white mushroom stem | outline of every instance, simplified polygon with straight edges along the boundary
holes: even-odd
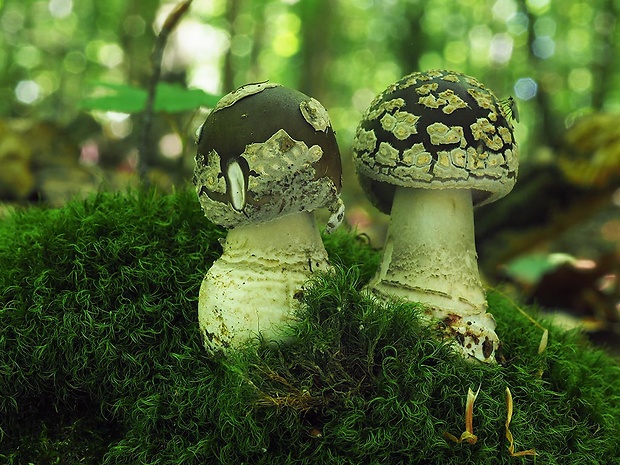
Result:
[[[410,301],[420,302],[426,305],[428,317],[443,323],[449,333],[453,335],[465,354],[484,361],[491,361],[499,342],[495,331],[495,322],[491,314],[486,313],[487,304],[484,290],[479,277],[474,237],[473,205],[470,191],[465,189],[418,189],[397,187],[391,213],[391,220],[384,250],[382,264],[369,286],[375,293],[400,297]]]
[[[201,285],[199,297],[199,324],[208,352],[216,352],[240,345],[260,332],[268,340],[279,339],[278,329],[284,324],[291,321],[304,283],[316,272],[328,269],[328,258],[312,213],[302,212],[255,225],[238,227],[229,231],[222,255],[208,271]]]

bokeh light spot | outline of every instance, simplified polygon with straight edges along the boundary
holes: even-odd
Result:
[[[32,104],[36,102],[40,97],[41,91],[40,87],[35,81],[31,80],[23,80],[18,83],[15,89],[15,94],[17,99],[21,102],[27,104]]]
[[[517,12],[517,6],[514,0],[496,0],[492,8],[492,11],[495,18],[501,21],[506,21]]]
[[[526,14],[519,12],[511,16],[506,22],[509,32],[515,35],[520,35],[526,33],[528,29],[529,24],[529,20]]]
[[[114,112],[105,112],[103,119],[111,137],[118,139],[122,139],[128,136],[132,131],[132,124],[130,115],[124,113]]]
[[[459,65],[463,63],[467,60],[469,54],[468,49],[465,43],[461,41],[453,41],[447,43],[444,52],[447,61],[453,64]]]
[[[18,32],[23,28],[25,19],[23,12],[13,8],[9,8],[8,5],[0,16],[0,23],[2,28],[5,32],[10,34],[14,34]]]
[[[512,56],[513,46],[513,39],[509,34],[501,33],[493,36],[491,43],[489,54],[490,61],[497,64],[504,64],[508,62]]]
[[[421,56],[419,61],[420,65],[420,69],[440,69],[444,67],[444,62],[443,57],[439,54],[435,52],[427,52]]]
[[[557,29],[557,25],[556,20],[549,16],[544,16],[537,19],[534,24],[534,31],[537,36],[548,36],[553,37]]]
[[[179,157],[182,153],[183,148],[183,144],[181,139],[178,134],[174,133],[170,133],[165,135],[160,139],[159,144],[159,149],[161,153],[164,157],[174,159]]]
[[[101,46],[98,51],[97,58],[100,63],[108,68],[114,68],[122,63],[124,58],[124,53],[120,46],[114,43],[109,43]]]
[[[351,99],[352,104],[354,108],[360,112],[365,111],[375,96],[375,92],[371,89],[367,88],[363,88],[356,91],[353,95]]]
[[[519,99],[525,100],[529,100],[536,96],[538,86],[535,80],[531,78],[527,77],[518,79],[514,86],[514,90],[516,95]]]
[[[71,73],[78,74],[82,73],[86,68],[86,57],[82,52],[78,51],[70,51],[65,57],[63,61],[63,65],[66,71]]]
[[[241,57],[249,55],[252,49],[253,42],[250,36],[243,34],[239,34],[232,37],[230,44],[230,50],[233,55]]]
[[[578,92],[584,92],[590,90],[592,86],[592,75],[590,71],[586,68],[577,68],[572,70],[569,74],[568,79],[568,83],[571,89]]]
[[[540,15],[548,11],[550,6],[550,0],[526,0],[526,4],[530,12]]]
[[[276,35],[273,40],[272,47],[275,53],[280,56],[285,57],[289,57],[295,54],[299,49],[299,40],[296,33],[291,32],[284,32]]]
[[[70,15],[73,8],[73,4],[72,0],[49,0],[48,8],[52,16],[59,19],[64,18]]]
[[[542,59],[546,59],[551,57],[555,52],[555,43],[551,37],[547,36],[536,37],[532,45],[533,53],[538,57]]]
[[[123,24],[123,28],[127,34],[133,37],[137,37],[143,35],[146,29],[146,25],[145,21],[141,16],[137,15],[130,15],[125,18]]]
[[[34,68],[40,64],[41,60],[41,54],[39,49],[31,45],[26,45],[18,49],[15,55],[15,59],[18,64],[26,69],[30,69]]]

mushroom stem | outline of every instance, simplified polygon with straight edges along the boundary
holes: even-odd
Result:
[[[486,313],[487,304],[485,294],[479,276],[475,246],[473,212],[471,192],[466,189],[418,189],[398,187],[394,197],[389,228],[381,266],[369,286],[376,294],[398,296],[407,300],[421,302],[427,306],[427,316],[444,324],[448,333],[453,334],[466,354],[488,362],[499,343],[495,331],[495,322],[491,314]]]
[[[278,327],[293,320],[292,312],[296,305],[304,283],[317,271],[326,271],[329,267],[327,253],[322,243],[313,213],[302,212],[255,225],[241,226],[229,231],[222,255],[207,272],[200,289],[198,310],[200,328],[204,337],[206,349],[211,353],[239,345],[259,332],[267,339],[278,339]]]

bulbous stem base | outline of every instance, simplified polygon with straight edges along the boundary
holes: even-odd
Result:
[[[278,333],[279,327],[294,320],[293,314],[305,282],[317,271],[326,271],[329,267],[328,258],[312,213],[303,212],[256,225],[239,227],[229,231],[222,255],[207,272],[200,289],[198,310],[199,324],[207,351],[211,353],[224,351],[229,348],[238,346],[259,333],[266,339],[281,339]]]
[[[391,218],[381,266],[368,287],[376,294],[396,296],[408,300],[425,304],[427,316],[433,320],[438,320],[455,339],[464,354],[483,361],[491,361],[500,342],[495,332],[496,325],[492,315],[486,312],[487,302],[478,271],[474,235],[473,209],[470,191],[456,189],[432,190],[397,188],[393,204]]]

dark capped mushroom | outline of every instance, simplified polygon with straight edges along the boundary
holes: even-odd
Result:
[[[260,331],[267,339],[277,337],[277,327],[291,318],[291,314],[303,285],[314,271],[328,269],[328,258],[315,222],[313,210],[327,207],[332,213],[325,230],[329,232],[341,224],[345,208],[340,198],[341,182],[341,161],[335,136],[326,110],[318,101],[299,92],[274,83],[263,82],[244,86],[223,97],[198,131],[194,183],[203,210],[208,219],[229,229],[222,255],[208,271],[201,286],[199,300],[199,321],[207,349],[212,352],[238,345]]]
[[[353,144],[354,161],[359,179],[368,197],[380,211],[392,214],[381,265],[369,287],[376,295],[391,295],[426,304],[429,317],[440,321],[447,332],[454,336],[464,354],[483,361],[492,361],[499,343],[493,317],[488,313],[485,293],[479,276],[474,238],[473,207],[490,203],[508,194],[516,181],[518,165],[518,150],[509,116],[495,95],[474,78],[457,72],[435,70],[413,73],[392,84],[371,103],[358,127]]]

